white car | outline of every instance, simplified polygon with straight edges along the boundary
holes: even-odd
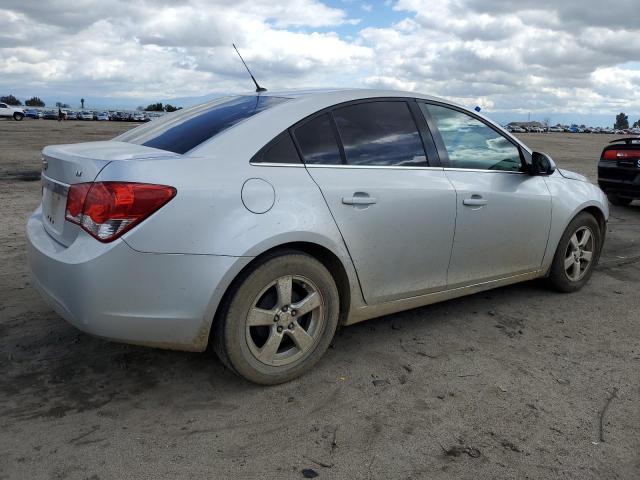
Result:
[[[93,115],[91,112],[87,111],[82,111],[77,114],[77,119],[82,120],[93,120]]]
[[[35,285],[60,315],[82,330],[104,338],[164,348],[200,351],[211,341],[221,360],[233,371],[256,383],[273,384],[291,380],[313,366],[328,347],[337,327],[542,276],[553,288],[567,293],[581,288],[593,273],[605,236],[609,205],[602,191],[583,176],[557,168],[549,156],[532,150],[486,117],[445,100],[410,92],[347,89],[330,91],[264,93],[222,98],[164,116],[107,141],[51,146],[43,150],[42,203],[27,222],[27,257]]]
[[[563,132],[563,128],[558,126],[551,126],[553,127],[549,127],[549,132],[559,133]]]
[[[101,121],[109,121],[109,114],[106,112],[101,112],[97,114],[96,119],[96,120]]]
[[[11,118],[17,121],[21,121],[25,117],[25,113],[22,108],[18,107],[11,106],[5,103],[0,103],[0,117]]]

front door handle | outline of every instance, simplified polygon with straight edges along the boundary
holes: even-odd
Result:
[[[346,205],[369,205],[377,203],[377,198],[368,196],[368,194],[362,194],[358,195],[357,193],[350,197],[342,197],[342,203]]]
[[[478,207],[487,205],[488,201],[480,196],[478,195],[474,195],[470,198],[468,198],[463,200],[463,204],[467,206],[471,206]]]

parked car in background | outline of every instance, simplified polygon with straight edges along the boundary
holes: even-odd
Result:
[[[554,133],[559,133],[563,132],[563,128],[559,126],[551,126],[553,127],[549,127],[548,131]]]
[[[43,113],[43,119],[47,119],[56,120],[58,119],[58,111],[56,110],[45,110]]]
[[[93,113],[88,111],[82,111],[77,114],[79,120],[93,120]]]
[[[38,119],[42,118],[43,114],[41,110],[30,108],[32,109],[28,109],[24,110],[25,115],[27,118]]]
[[[98,121],[107,121],[109,120],[109,116],[107,112],[99,112],[98,114],[97,112],[95,119]]]
[[[210,340],[222,361],[234,372],[260,384],[276,384],[295,378],[313,366],[327,349],[338,326],[543,276],[552,287],[563,292],[577,291],[588,281],[600,256],[609,208],[603,192],[580,175],[557,168],[549,156],[534,151],[486,117],[445,100],[419,94],[377,90],[340,90],[226,97],[170,114],[107,141],[47,147],[43,150],[42,203],[27,222],[27,257],[36,287],[59,314],[82,330],[109,339],[167,348],[203,351]]]
[[[524,128],[517,126],[513,125],[515,126],[510,126],[508,127],[508,131],[512,133],[526,133],[526,131]]]
[[[600,187],[607,195],[608,199],[614,206],[627,206],[635,199],[640,199],[640,138],[631,137],[614,140],[604,148],[598,163],[598,183]]]
[[[132,120],[135,121],[139,122],[143,122],[148,120],[148,118],[145,113],[141,112],[137,112],[133,114]]]
[[[66,113],[66,119],[69,120],[76,120],[78,119],[78,115],[76,111],[70,110],[64,111],[63,109],[63,113]]]
[[[17,121],[21,121],[25,117],[25,113],[23,109],[19,107],[9,105],[5,103],[0,103],[0,117],[8,118],[12,118]]]

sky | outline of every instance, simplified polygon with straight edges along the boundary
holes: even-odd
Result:
[[[640,118],[640,26],[638,0],[617,0],[614,4],[601,0],[400,0],[374,1],[336,0],[87,0],[1,0],[0,5],[0,95],[12,94],[23,100],[36,94],[48,102],[63,101],[75,105],[84,97],[87,105],[132,107],[173,98],[188,105],[202,96],[251,91],[252,84],[230,43],[237,45],[259,82],[270,90],[337,87],[384,88],[419,92],[446,98],[471,107],[478,105],[486,113],[500,121],[549,118],[552,123],[612,124],[616,114],[623,110],[633,122]]]

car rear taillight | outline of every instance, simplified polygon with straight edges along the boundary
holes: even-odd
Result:
[[[603,152],[603,159],[613,161],[634,161],[640,158],[640,150],[623,150],[611,149]]]
[[[103,242],[111,242],[152,214],[173,198],[176,194],[176,189],[170,186],[150,184],[125,182],[97,182],[76,184],[72,185],[68,191],[65,219],[70,222],[77,224],[95,238]]]

